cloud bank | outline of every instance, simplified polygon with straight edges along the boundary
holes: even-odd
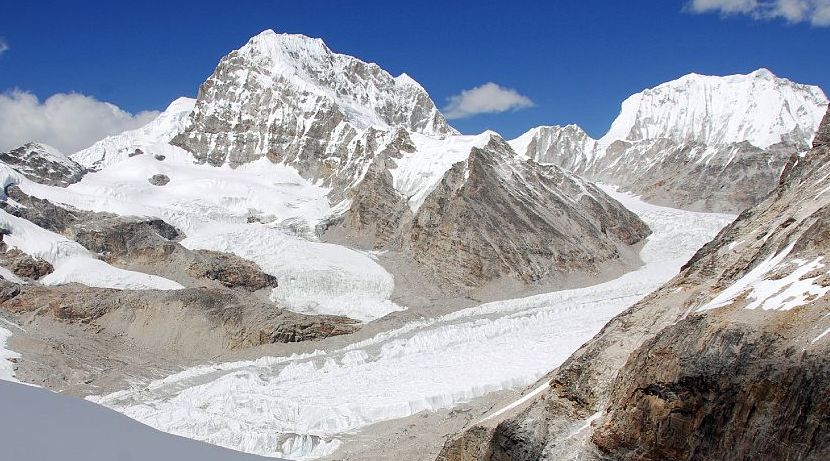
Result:
[[[92,97],[74,93],[57,93],[41,102],[33,93],[17,90],[0,94],[0,151],[7,151],[29,142],[42,142],[53,146],[68,154],[76,152],[107,136],[142,126],[157,116],[159,111],[146,111],[133,115],[112,104],[100,101]]]
[[[535,104],[527,97],[513,89],[502,87],[495,83],[489,82],[469,90],[463,90],[460,94],[449,97],[447,106],[442,111],[448,119],[459,119],[485,113],[498,113],[531,107]]]
[[[830,26],[830,0],[691,0],[687,5],[688,10],[695,13],[708,13],[717,12],[725,15],[742,14],[758,19],[783,19],[792,23],[808,22],[812,25],[818,27]]]
[[[1,55],[9,49],[9,46],[6,40],[2,37],[0,37],[0,55]]]

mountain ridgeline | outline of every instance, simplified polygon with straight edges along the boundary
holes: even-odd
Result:
[[[537,127],[510,142],[516,151],[541,163],[553,163],[590,180],[614,184],[640,195],[652,202],[694,210],[736,213],[761,201],[775,186],[781,171],[791,155],[805,153],[828,104],[826,97],[820,88],[796,83],[775,76],[765,68],[748,74],[719,77],[691,74],[633,95],[623,102],[621,111],[606,134],[598,140],[592,139],[577,125]]]

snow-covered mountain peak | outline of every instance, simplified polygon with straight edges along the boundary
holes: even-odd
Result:
[[[277,84],[294,86],[299,92],[323,97],[334,102],[346,116],[346,120],[359,129],[371,127],[382,129],[402,127],[425,134],[442,136],[456,132],[446,122],[423,87],[406,74],[394,77],[375,63],[368,63],[351,56],[334,52],[320,39],[298,34],[281,34],[269,29],[253,37],[242,47],[229,55],[223,62],[241,58],[245,62],[240,65],[234,63],[239,85],[244,85],[250,78],[256,78],[261,86],[268,87]]]
[[[635,141],[664,138],[680,143],[697,143],[711,146],[732,144],[747,141],[758,148],[765,148],[783,141],[808,146],[814,129],[818,125],[827,106],[827,98],[819,87],[794,83],[789,80],[775,76],[770,70],[761,68],[751,73],[726,76],[713,76],[690,74],[631,96],[623,102],[621,112],[606,135],[599,142],[605,147],[618,140]]]

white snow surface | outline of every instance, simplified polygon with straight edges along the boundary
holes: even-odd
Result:
[[[527,386],[555,368],[613,317],[671,278],[696,249],[711,238],[731,220],[732,216],[689,212],[645,204],[632,196],[607,191],[640,215],[653,231],[641,254],[646,265],[615,280],[585,288],[555,292],[524,298],[488,303],[435,318],[414,321],[343,348],[289,357],[266,357],[256,360],[203,366],[113,394],[90,398],[161,430],[257,454],[302,459],[316,458],[334,452],[343,434],[356,432],[371,424],[453,406],[496,391]]]
[[[273,164],[265,158],[234,168],[198,164],[188,152],[165,143],[144,144],[145,155],[121,158],[118,163],[86,175],[83,180],[64,189],[21,181],[21,188],[30,195],[88,210],[112,212],[121,215],[150,216],[160,218],[182,230],[187,237],[180,243],[189,248],[231,252],[255,262],[266,272],[277,277],[280,286],[273,291],[272,298],[284,307],[298,312],[343,315],[367,322],[403,308],[389,301],[394,285],[393,277],[368,255],[340,246],[314,241],[312,229],[332,212],[327,197],[328,189],[311,184],[289,166]],[[147,179],[156,174],[164,174],[171,179],[166,186],[153,186]],[[249,217],[257,218],[263,224],[247,222]],[[156,159],[155,154],[166,156],[162,162]]]
[[[16,248],[25,253],[45,260],[53,265],[55,271],[40,279],[40,283],[47,285],[57,285],[75,282],[94,287],[126,289],[158,289],[167,290],[184,288],[176,282],[157,276],[117,268],[108,264],[79,244],[60,235],[42,228],[29,221],[12,215],[4,210],[0,210],[0,226],[10,232],[3,240],[10,248]],[[0,164],[0,183],[5,187],[10,184],[16,184],[25,191],[32,189],[50,190],[53,196],[67,196],[65,189],[34,183],[4,164]]]
[[[808,147],[828,106],[828,99],[820,87],[800,84],[776,76],[766,69],[760,69],[751,73],[726,76],[714,76],[690,74],[632,95],[622,103],[620,112],[605,135],[596,141],[585,134],[582,129],[575,125],[542,127],[534,128],[509,142],[519,154],[525,155],[531,142],[536,141],[536,155],[558,156],[563,167],[577,172],[589,169],[606,156],[606,150],[615,141],[642,142],[648,148],[648,141],[668,139],[679,145],[696,146],[692,155],[697,163],[705,162],[718,152],[737,143],[747,142],[762,149],[783,141],[798,141]],[[643,159],[647,164],[661,159]]]
[[[795,130],[807,130],[808,143],[827,109],[827,98],[819,87],[795,83],[775,76],[768,69],[760,69],[746,75],[714,76],[690,74],[631,96],[623,102],[621,111],[606,135],[599,140],[600,145],[606,147],[616,140],[640,141],[649,139],[668,138],[680,143],[693,142],[709,145],[724,145],[746,141],[762,149],[781,141],[783,137]]]

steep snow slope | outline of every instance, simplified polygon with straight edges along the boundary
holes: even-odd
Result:
[[[152,149],[154,145],[167,143],[182,130],[188,116],[193,109],[196,101],[191,98],[182,97],[175,100],[155,119],[142,127],[116,135],[107,137],[87,148],[76,153],[71,156],[74,161],[89,169],[97,170],[105,168],[118,163],[132,156],[138,155]]]
[[[382,421],[453,406],[490,392],[527,385],[538,379],[599,330],[607,320],[671,277],[692,252],[730,220],[730,216],[694,213],[647,205],[629,196],[614,195],[641,215],[654,231],[643,251],[645,266],[618,279],[595,286],[482,305],[439,317],[414,322],[341,349],[289,357],[266,357],[253,361],[202,366],[131,389],[92,399],[163,430],[254,453],[303,459],[320,457],[337,449],[339,435]]]
[[[408,198],[408,202],[413,212],[417,211],[426,198],[435,188],[452,165],[467,160],[473,147],[482,148],[490,140],[490,136],[496,133],[490,131],[486,131],[478,135],[460,135],[438,138],[412,133],[410,137],[415,147],[415,151],[403,153],[402,157],[394,160],[394,167],[389,169],[393,179],[393,187],[404,196]]]
[[[518,153],[542,162],[553,163],[591,179],[614,183],[643,195],[648,200],[692,209],[737,211],[756,203],[772,189],[785,162],[790,155],[808,150],[815,131],[827,106],[827,99],[820,88],[796,83],[775,76],[765,68],[748,74],[720,77],[691,74],[633,95],[624,101],[620,113],[605,136],[595,141],[576,126],[534,128],[510,143]]]
[[[827,98],[819,87],[799,84],[775,76],[768,69],[760,69],[747,75],[734,75],[722,77],[691,74],[634,95],[623,102],[621,112],[607,133],[599,141],[601,146],[607,146],[617,140],[634,141],[662,138],[670,139],[678,143],[693,142],[713,146],[746,142],[763,149],[783,141],[792,142],[807,150],[827,106]]]

